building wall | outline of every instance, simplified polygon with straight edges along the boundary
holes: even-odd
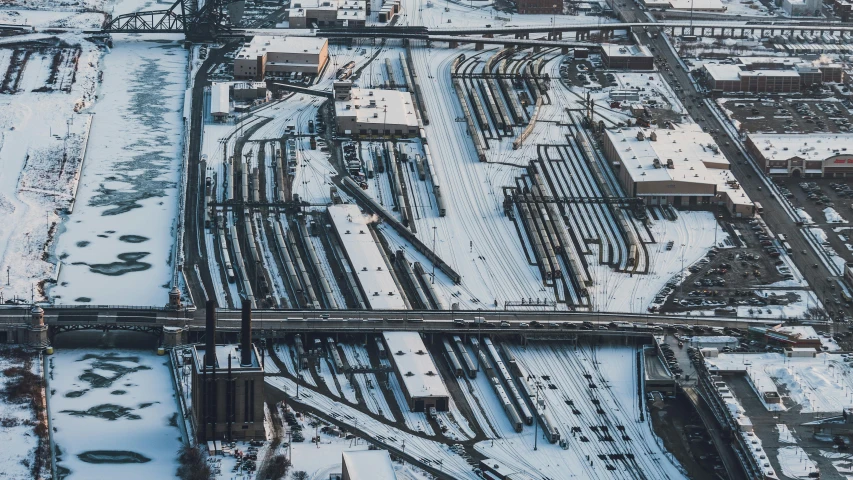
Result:
[[[563,0],[518,0],[517,5],[519,14],[562,14]]]
[[[336,119],[337,132],[351,131],[353,135],[376,135],[411,136],[418,135],[418,130],[417,126],[412,127],[407,125],[387,123],[372,124],[364,122],[358,122],[355,116],[343,116],[339,115]]]
[[[609,56],[606,52],[602,52],[602,60],[607,68],[616,69],[643,70],[654,70],[654,61],[653,57],[641,56],[632,56],[628,55],[622,56]]]
[[[323,69],[328,61],[328,43],[325,43],[318,53],[297,53],[269,52],[254,59],[249,58],[245,59],[238,58],[234,59],[234,79],[247,79],[262,80],[267,71],[280,73],[299,72],[316,75]]]
[[[223,439],[228,439],[228,422],[226,404],[228,383],[232,384],[234,401],[232,402],[233,414],[231,426],[231,438],[238,439],[265,439],[264,418],[264,373],[259,371],[233,373],[231,382],[227,381],[227,369],[216,369],[216,398],[216,417],[208,417],[216,420],[215,433],[210,422],[207,426],[207,438],[203,439],[205,432],[204,420],[203,415],[207,416],[203,407],[207,391],[203,388],[203,375],[194,367],[192,378],[192,412],[196,427],[197,434],[200,440]],[[207,375],[207,380],[212,382],[212,375],[209,369]]]

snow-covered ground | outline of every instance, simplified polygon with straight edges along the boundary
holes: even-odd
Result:
[[[766,353],[764,354],[721,354],[717,357],[706,359],[706,363],[721,370],[746,372],[751,383],[758,391],[776,391],[802,407],[801,413],[839,413],[853,401],[853,376],[850,365],[837,354],[820,353],[815,358],[807,357],[795,357],[787,358],[782,354]]]
[[[60,234],[57,252],[63,263],[58,285],[49,292],[57,303],[68,304],[86,303],[159,306],[165,305],[174,267],[174,243],[184,126],[182,116],[186,86],[187,53],[175,39],[163,40],[135,37],[117,37],[112,51],[104,57],[104,82],[99,92],[100,99],[92,110],[94,117],[76,206]]]
[[[32,53],[20,74],[16,92],[0,95],[0,161],[4,174],[0,176],[0,257],[0,270],[9,274],[10,284],[4,281],[0,286],[0,297],[7,300],[16,296],[28,300],[34,295],[37,300],[45,300],[42,281],[56,279],[58,260],[52,256],[57,227],[62,221],[60,214],[72,204],[80,173],[81,161],[91,121],[91,115],[74,113],[93,102],[101,53],[97,47],[78,36],[69,35],[62,38],[72,47],[43,49]],[[14,57],[21,58],[24,50],[0,49],[0,71],[5,73]],[[61,58],[59,70],[52,76],[51,65],[55,58]],[[79,56],[75,68],[74,59]]]
[[[146,350],[100,349],[58,349],[49,360],[48,382],[51,424],[57,449],[57,466],[63,472],[68,472],[67,479],[121,478],[127,480],[136,479],[173,478],[178,465],[177,456],[183,441],[177,422],[181,422],[167,358]]]
[[[28,401],[20,403],[0,397],[0,442],[3,446],[0,450],[0,477],[10,480],[28,480],[32,478],[31,466],[38,441],[33,429],[33,424],[36,420],[36,415]],[[24,356],[29,355],[21,352],[14,351],[5,346],[0,351],[0,372],[5,372],[9,369],[18,368],[25,368]],[[0,376],[0,392],[5,392],[13,378],[9,375],[4,374]],[[36,356],[34,369],[41,373],[40,364]]]

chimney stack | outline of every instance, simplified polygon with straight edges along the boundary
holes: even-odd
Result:
[[[247,299],[242,300],[242,314],[241,337],[241,366],[248,367],[252,365],[252,341],[251,337],[252,333],[251,318],[252,311],[251,308],[251,302]]]
[[[215,366],[216,357],[215,350],[216,318],[215,304],[212,300],[208,300],[205,307],[206,317],[206,325],[205,336],[206,340],[205,355],[206,366],[211,367]]]

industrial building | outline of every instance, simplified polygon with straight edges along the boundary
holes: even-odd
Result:
[[[785,13],[792,17],[820,16],[822,3],[822,0],[782,0],[782,8]]]
[[[724,205],[732,215],[750,217],[754,215],[754,206],[729,169],[729,163],[712,137],[695,124],[668,129],[652,129],[634,127],[606,130],[603,139],[604,151],[607,158],[616,169],[620,182],[628,195],[643,198],[647,205],[699,206]]]
[[[234,60],[234,78],[263,80],[266,73],[289,73],[293,72],[311,75],[318,75],[328,62],[328,39],[313,37],[299,37],[255,36],[250,42],[243,45],[237,53]]]
[[[258,99],[263,99],[267,97],[268,91],[267,86],[265,82],[235,82],[232,86],[232,95],[235,100],[250,101]]]
[[[563,6],[563,0],[518,0],[516,2],[519,14],[546,14],[553,15],[562,14]]]
[[[230,113],[230,102],[229,83],[213,82],[210,88],[210,114],[215,121],[224,121]]]
[[[719,0],[644,0],[645,6],[650,9],[679,10],[688,11],[692,10],[696,12],[725,12],[728,8]]]
[[[368,89],[353,88],[350,81],[336,81],[334,85],[335,105],[337,131],[346,135],[418,136],[419,126],[415,107],[411,93],[394,90]]]
[[[240,345],[216,345],[216,315],[214,303],[208,300],[206,307],[206,344],[192,346],[192,403],[191,408],[197,434],[200,442],[212,440],[264,439],[264,373],[259,354],[251,341],[251,304],[245,300],[243,304],[241,339]]]
[[[418,412],[424,412],[433,407],[438,411],[447,411],[449,407],[449,392],[439,374],[438,370],[419,333],[406,331],[391,332],[387,331],[382,334],[390,360],[403,387],[404,394],[411,411]]]
[[[294,2],[288,11],[289,27],[299,29],[325,27],[348,27],[352,28],[365,26],[367,14],[367,2],[363,0],[312,0],[306,1]]]
[[[395,480],[397,479],[390,456],[387,450],[363,450],[361,451],[344,451],[342,454],[342,469],[341,480]]]
[[[829,82],[840,82],[842,78],[842,66],[838,64],[825,64],[818,62],[809,63],[799,59],[760,57],[754,58],[744,57],[738,59],[737,64],[705,64],[702,69],[703,75],[710,91],[727,92],[779,93],[799,92],[802,88]]]
[[[601,44],[602,60],[606,68],[611,69],[642,70],[654,70],[654,56],[646,46],[637,45]]]
[[[393,310],[406,310],[408,307],[391,273],[391,267],[386,261],[385,257],[370,228],[371,217],[362,214],[358,206],[353,204],[342,204],[328,207],[328,213],[339,241],[352,267],[360,286],[362,295],[372,309]]]
[[[853,148],[848,153],[853,141],[853,133],[842,134],[817,133],[813,134],[749,134],[744,145],[766,174],[772,175],[802,177],[845,177],[853,174]]]

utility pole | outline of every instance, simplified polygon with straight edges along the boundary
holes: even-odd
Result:
[[[538,451],[538,419],[534,419],[534,425],[535,429],[534,436],[534,451]],[[536,387],[536,402],[534,406],[534,411],[535,409],[538,413],[539,385],[537,382]]]

